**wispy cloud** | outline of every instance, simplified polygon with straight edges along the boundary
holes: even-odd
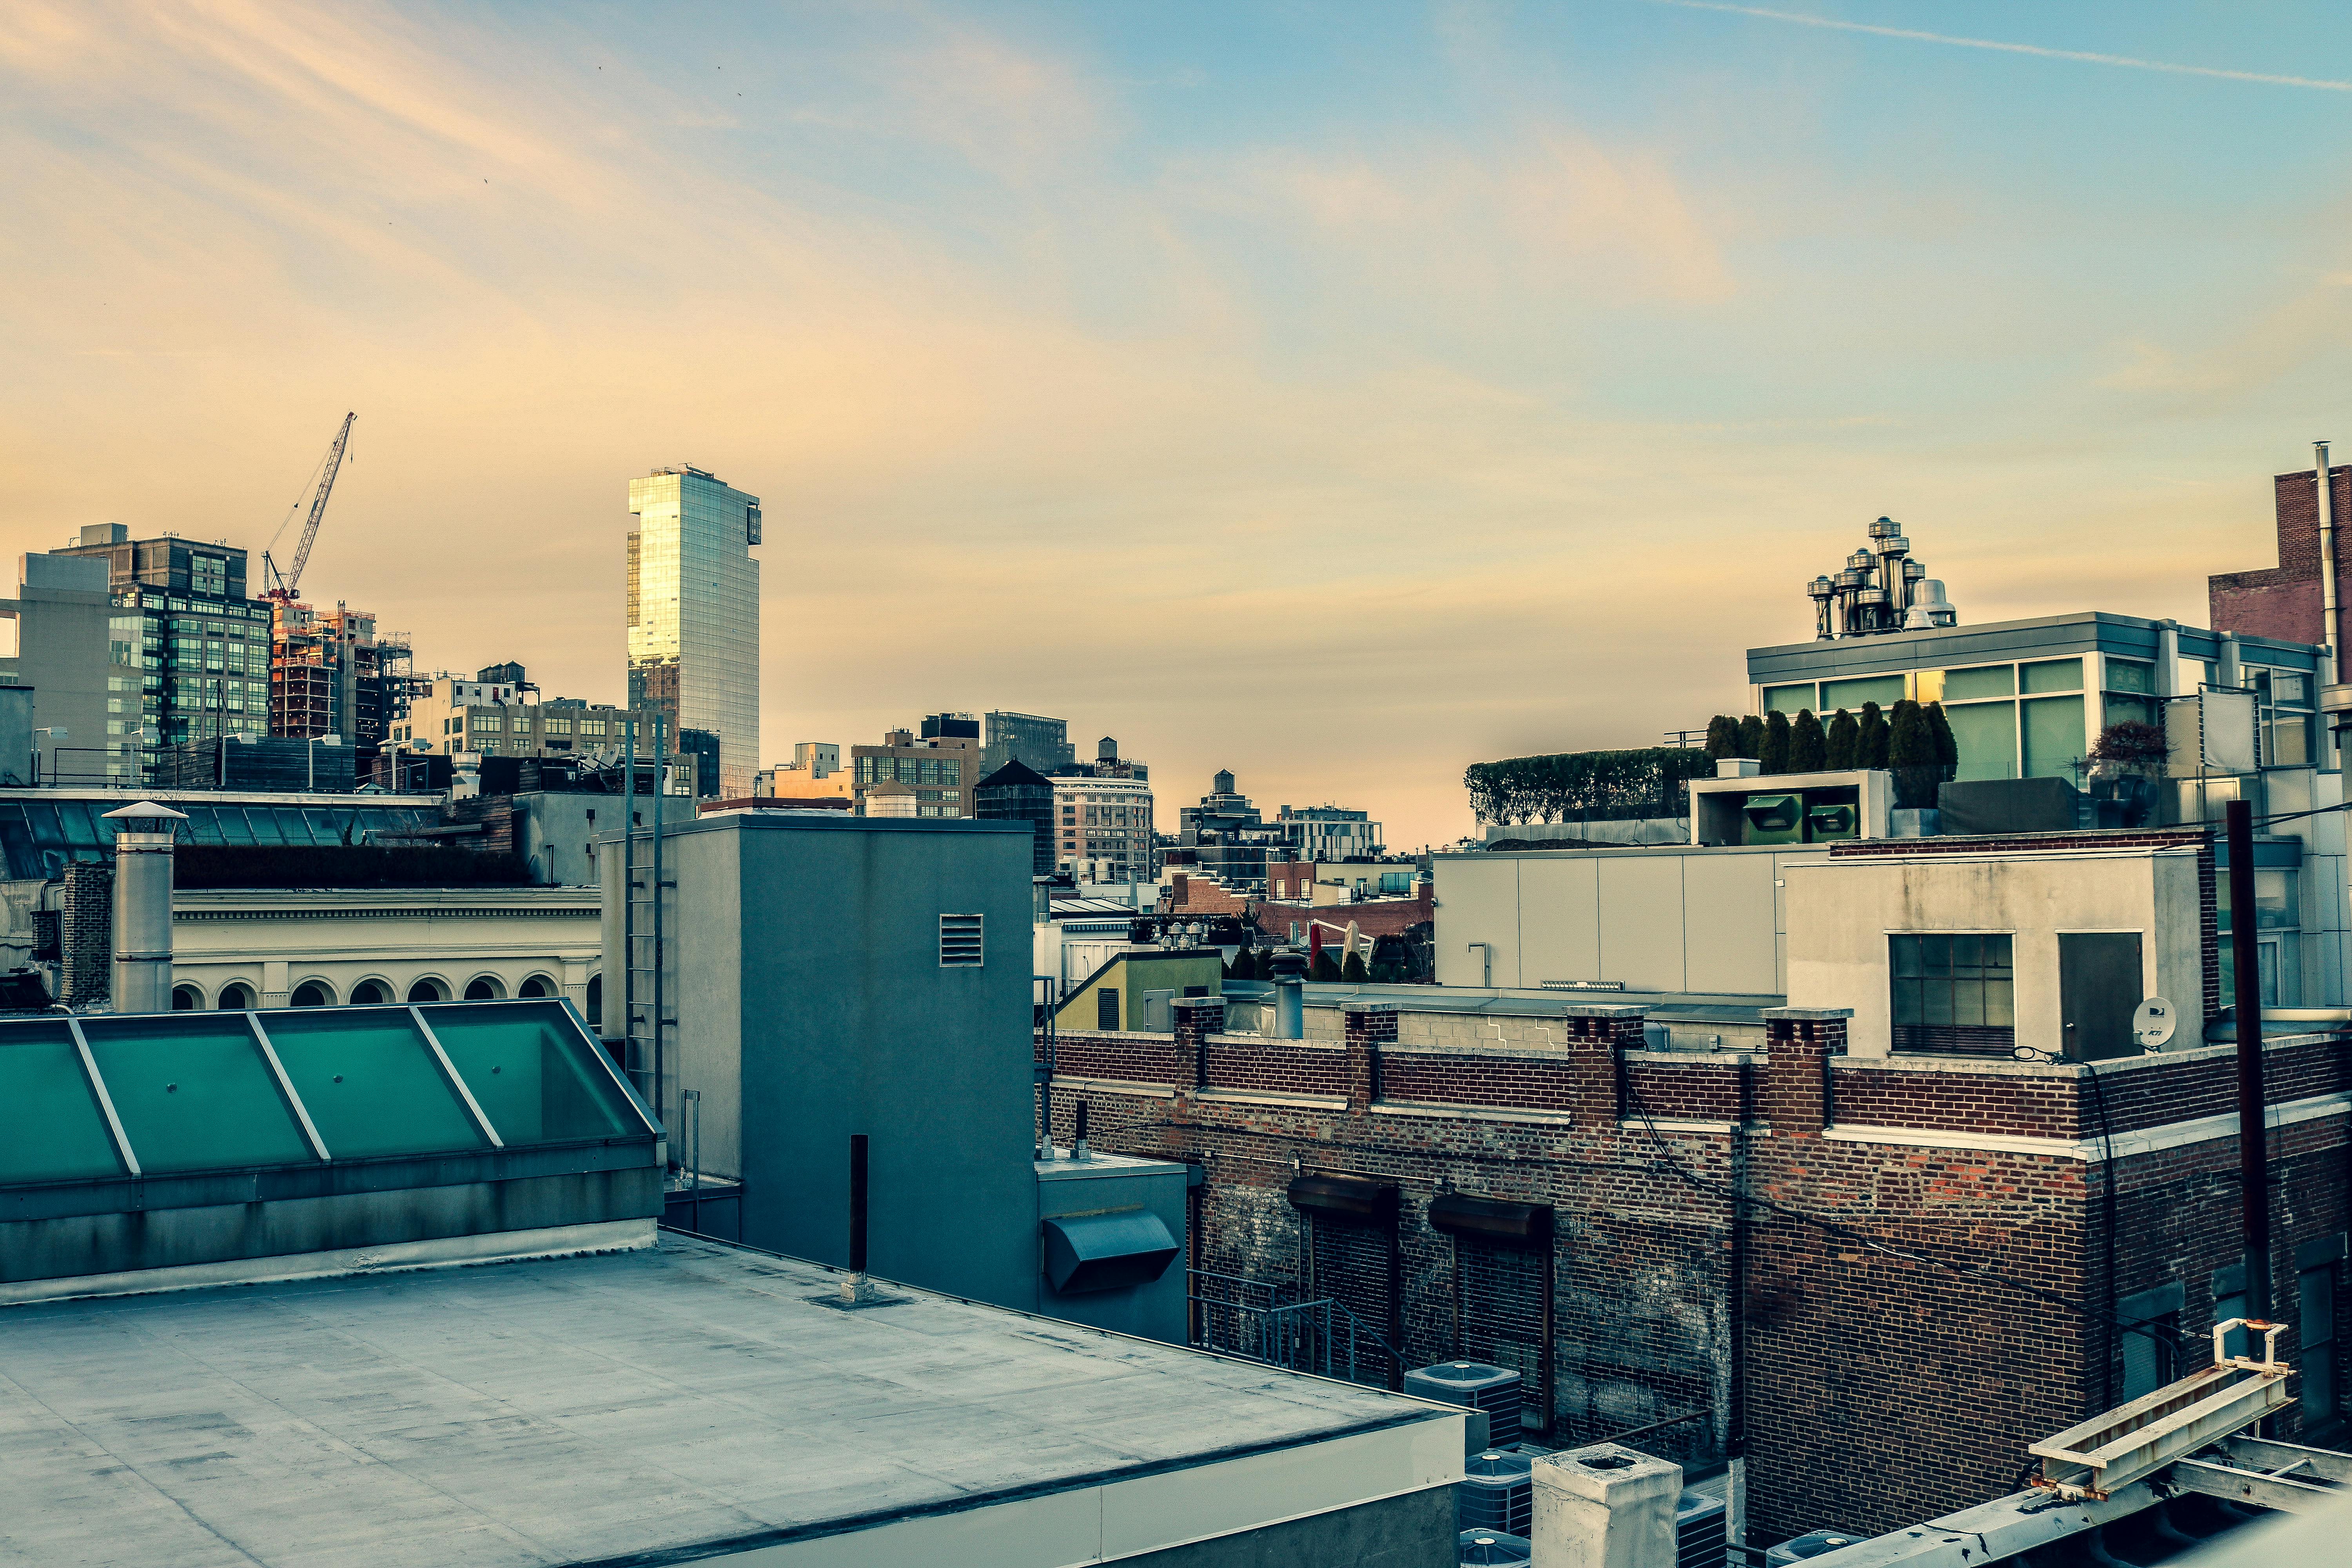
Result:
[[[2258,84],[2352,93],[2352,81],[2247,71],[2156,60],[2099,52],[2063,49],[2006,41],[1975,38],[1708,0],[1643,0],[1646,4],[1746,16],[1824,29],[2076,62]]]

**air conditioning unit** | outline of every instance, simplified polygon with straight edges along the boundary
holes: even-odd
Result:
[[[1456,1489],[1458,1530],[1528,1537],[1532,1528],[1532,1499],[1531,1456],[1491,1448],[1465,1460],[1464,1479]]]
[[[1485,1530],[1464,1530],[1458,1537],[1458,1561],[1463,1568],[1525,1568],[1533,1562],[1530,1541],[1522,1536]]]
[[[1696,1489],[1685,1489],[1680,1494],[1676,1510],[1676,1568],[1723,1568],[1727,1555],[1727,1508],[1725,1497]]]
[[[1859,1532],[1823,1528],[1790,1540],[1769,1549],[1766,1553],[1767,1568],[1787,1568],[1869,1539]]]
[[[1520,1374],[1509,1369],[1473,1361],[1454,1361],[1407,1372],[1403,1379],[1405,1394],[1455,1405],[1481,1410],[1488,1414],[1488,1443],[1501,1447],[1519,1440],[1524,1394]]]

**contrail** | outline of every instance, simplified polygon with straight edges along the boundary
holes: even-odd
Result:
[[[1645,0],[1650,4],[1755,17],[1814,27],[2050,58],[2243,82],[2352,93],[2352,81],[2243,71],[2167,62],[2102,53],[2061,49],[1860,23],[1828,17],[1708,0]]]

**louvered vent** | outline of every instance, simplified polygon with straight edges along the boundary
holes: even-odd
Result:
[[[940,963],[942,967],[978,967],[983,963],[982,916],[979,914],[942,914],[940,918]]]

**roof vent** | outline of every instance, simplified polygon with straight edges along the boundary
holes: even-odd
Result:
[[[940,963],[941,967],[981,967],[983,963],[983,916],[976,913],[943,914],[940,917]]]
[[[1532,1513],[1531,1458],[1528,1455],[1491,1448],[1469,1458],[1456,1491],[1458,1530],[1526,1537],[1531,1535]]]
[[[1444,1363],[1406,1372],[1403,1391],[1408,1394],[1483,1411],[1488,1415],[1489,1441],[1499,1446],[1518,1440],[1525,1394],[1519,1372],[1486,1363],[1464,1360]],[[1473,1521],[1465,1517],[1465,1528],[1471,1522],[1505,1523],[1498,1520]],[[1524,1479],[1527,1473],[1524,1462],[1517,1472]]]

